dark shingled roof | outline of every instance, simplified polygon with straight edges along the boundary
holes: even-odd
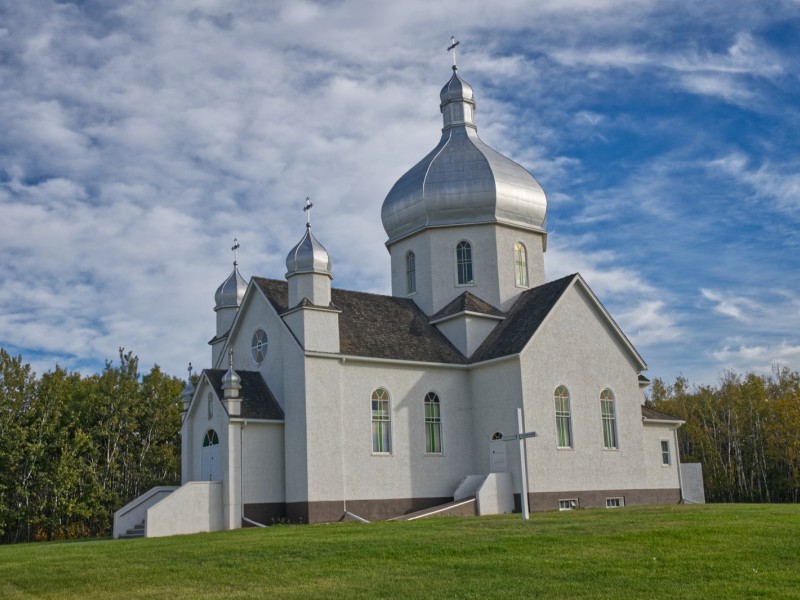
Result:
[[[536,287],[523,292],[508,312],[505,319],[493,330],[471,357],[470,362],[473,363],[520,353],[549,313],[577,275],[573,274]]]
[[[340,336],[340,352],[347,355],[400,360],[455,364],[465,364],[466,359],[435,326],[429,324],[426,316],[411,299],[344,290],[333,288],[332,292],[332,303],[341,312],[339,316]],[[253,277],[253,281],[264,293],[279,315],[288,308],[287,282],[277,280]]]
[[[241,380],[240,396],[242,400],[241,407],[241,417],[255,419],[284,420],[284,413],[259,371],[243,371],[235,370]],[[207,369],[203,370],[221,401],[224,397],[224,392],[222,388],[222,379],[227,370],[217,369]]]
[[[505,316],[501,311],[468,291],[465,291],[435,314],[429,320],[431,323],[466,311],[500,317]]]
[[[682,419],[657,410],[642,404],[641,409],[642,416],[646,419],[661,420],[666,420],[679,422],[683,420]]]

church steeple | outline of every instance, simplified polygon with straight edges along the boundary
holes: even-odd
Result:
[[[308,197],[303,210],[306,212],[306,231],[302,238],[292,249],[287,256],[286,261],[287,272],[286,277],[289,283],[289,306],[294,307],[305,298],[317,306],[328,306],[330,302],[330,282],[333,278],[332,271],[332,261],[328,252],[313,234],[311,226],[310,211],[313,205]]]
[[[231,327],[246,290],[247,283],[240,274],[238,268],[237,252],[240,247],[238,240],[234,237],[232,249],[233,255],[233,270],[218,288],[215,293],[215,308],[217,325],[215,337],[209,342],[212,346],[212,362],[216,363],[223,345],[222,343]]]
[[[393,295],[411,297],[430,316],[468,289],[471,293],[501,310],[507,310],[523,290],[544,283],[545,223],[547,200],[542,187],[525,168],[491,148],[479,138],[474,120],[475,101],[472,87],[459,76],[455,56],[456,41],[453,36],[448,50],[453,52],[453,73],[440,92],[440,108],[443,118],[441,137],[436,147],[397,181],[385,198],[382,208],[382,222],[388,237],[386,244],[391,255]]]

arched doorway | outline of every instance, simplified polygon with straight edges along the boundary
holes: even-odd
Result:
[[[201,454],[201,480],[206,481],[218,481],[222,479],[221,474],[221,470],[220,447],[218,435],[213,429],[209,429],[204,436]]]

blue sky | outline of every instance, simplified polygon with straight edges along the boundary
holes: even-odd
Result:
[[[0,0],[0,344],[42,373],[57,364],[85,373],[96,370],[122,346],[138,355],[145,370],[155,363],[182,377],[187,363],[210,366],[209,340],[214,334],[213,292],[230,271],[232,239],[239,238],[241,274],[282,278],[286,253],[304,232],[303,200],[314,199],[314,231],[333,256],[336,287],[389,293],[389,263],[380,216],[381,203],[394,181],[431,149],[439,139],[438,91],[450,76],[449,38],[459,38],[459,72],[476,90],[478,132],[485,142],[521,163],[538,178],[548,196],[547,280],[579,270],[645,358],[650,376],[713,384],[725,369],[768,373],[775,363],[800,370],[800,2],[554,0],[494,2],[268,2],[242,1],[83,3]]]

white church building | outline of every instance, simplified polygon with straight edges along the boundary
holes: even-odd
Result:
[[[477,135],[474,92],[453,67],[453,75],[440,92],[443,131],[436,147],[396,182],[384,200],[381,216],[391,259],[392,296],[333,288],[334,263],[308,222],[299,242],[287,255],[285,279],[241,278],[237,266],[216,292],[216,332],[211,341],[211,364],[185,392],[182,437],[182,487],[153,489],[115,514],[115,537],[129,531],[150,536],[224,529],[283,521],[313,523],[351,519],[378,520],[430,513],[489,514],[520,509],[522,485],[531,511],[681,502],[682,493],[676,432],[682,421],[643,406],[646,363],[579,273],[546,283],[543,256],[547,245],[545,192],[527,170],[489,147]],[[522,443],[507,441],[519,431],[518,409],[522,409],[522,430],[537,433]],[[522,478],[520,448],[528,465]]]

